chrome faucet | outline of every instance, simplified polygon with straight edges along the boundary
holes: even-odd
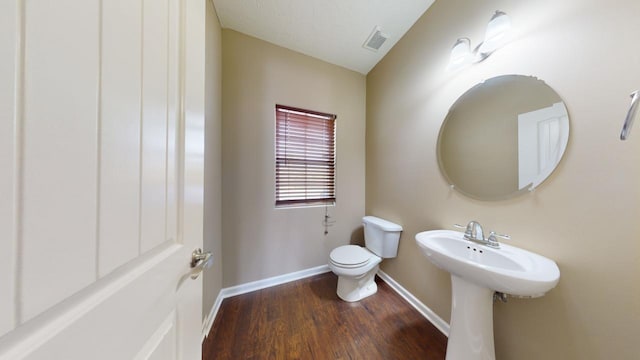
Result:
[[[467,240],[479,243],[496,249],[500,248],[500,245],[496,238],[498,237],[505,239],[510,239],[510,236],[506,235],[498,234],[491,230],[489,237],[485,239],[483,229],[481,225],[477,221],[473,220],[468,223],[466,227],[458,224],[454,224],[455,227],[465,229],[464,238]]]
[[[476,221],[471,221],[467,224],[466,228],[464,238],[468,240],[479,242],[484,242],[485,240],[482,226]]]

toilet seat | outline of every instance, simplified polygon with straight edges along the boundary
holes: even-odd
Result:
[[[338,267],[345,268],[357,268],[365,266],[368,264],[373,254],[367,250],[357,245],[346,245],[335,248],[331,253],[329,257],[332,264]]]

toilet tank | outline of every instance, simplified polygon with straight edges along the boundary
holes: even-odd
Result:
[[[397,256],[398,245],[402,227],[399,225],[383,219],[372,216],[365,216],[362,221],[364,228],[365,247],[377,255],[383,258],[392,258]]]

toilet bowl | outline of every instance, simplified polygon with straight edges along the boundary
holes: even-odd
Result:
[[[331,251],[328,263],[330,269],[338,276],[337,295],[343,300],[349,302],[358,301],[376,293],[377,289],[375,277],[383,258],[397,257],[398,243],[402,227],[386,220],[371,216],[364,216],[363,221],[366,248],[355,245],[345,245],[338,247]]]
[[[358,301],[377,292],[377,286],[374,279],[379,267],[378,265],[383,259],[362,247],[354,245],[346,245],[336,248],[331,252],[329,260],[329,268],[338,276],[337,295],[342,299],[349,302]]]

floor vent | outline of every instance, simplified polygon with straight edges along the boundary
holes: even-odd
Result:
[[[365,48],[374,51],[378,51],[383,44],[389,37],[388,35],[383,33],[381,28],[378,26],[376,26],[368,38],[365,42],[363,46]]]

